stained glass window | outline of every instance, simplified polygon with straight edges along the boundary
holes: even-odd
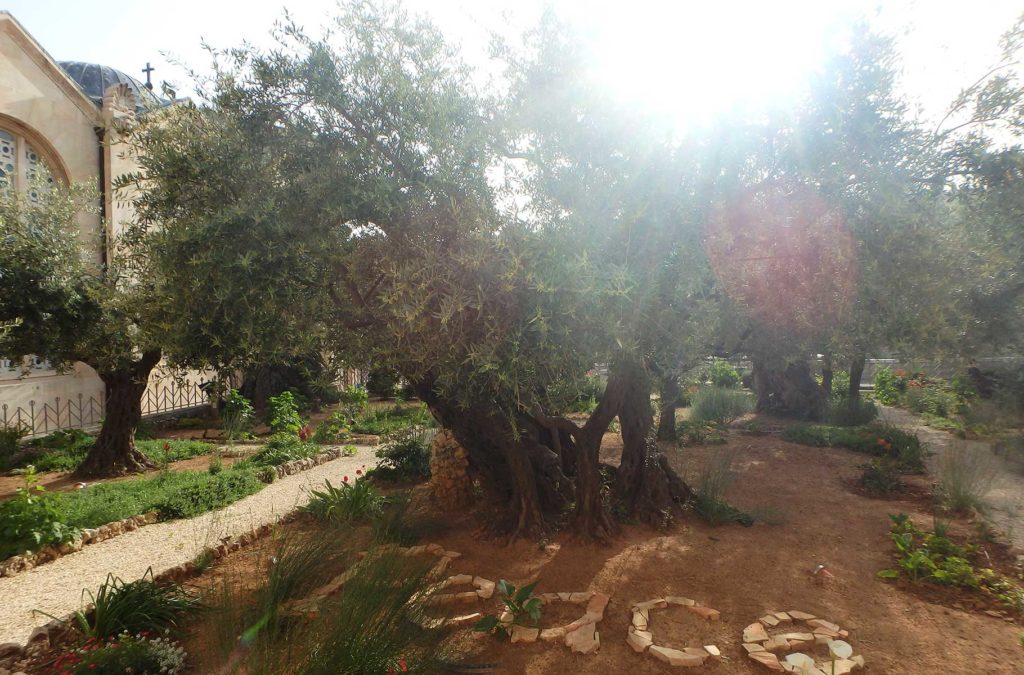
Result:
[[[54,180],[51,171],[39,154],[29,143],[25,143],[26,175],[28,190],[28,196],[33,201],[37,201],[39,196],[38,191],[52,185]]]

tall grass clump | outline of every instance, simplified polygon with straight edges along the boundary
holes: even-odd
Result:
[[[696,497],[694,502],[695,512],[712,525],[719,525],[726,522],[735,521],[745,525],[753,524],[750,516],[737,509],[726,501],[724,496],[727,489],[734,479],[735,475],[733,468],[736,454],[731,450],[721,450],[711,454],[704,464],[697,479]]]
[[[964,513],[972,511],[984,512],[987,506],[985,499],[996,483],[1001,471],[998,461],[986,448],[981,447],[973,449],[963,442],[954,442],[937,454],[936,471],[938,479],[938,491],[944,508],[951,512]]]
[[[754,402],[750,393],[740,390],[714,386],[705,386],[697,390],[692,399],[691,419],[695,421],[701,421],[719,424],[727,424],[740,417],[754,410]]]
[[[158,584],[153,581],[153,573],[151,567],[142,578],[131,582],[125,582],[111,573],[95,593],[87,590],[82,593],[88,596],[93,609],[76,611],[74,619],[80,631],[86,638],[111,638],[122,633],[161,632],[178,627],[179,620],[204,608],[198,598],[186,592],[178,584]]]

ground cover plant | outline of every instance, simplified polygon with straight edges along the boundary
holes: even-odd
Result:
[[[0,465],[0,470],[7,471],[23,468],[31,463],[39,472],[60,471],[74,471],[85,458],[95,441],[95,437],[80,430],[65,430],[31,441],[15,455],[9,457],[5,464]],[[208,454],[214,450],[214,444],[200,441],[169,439],[135,440],[136,447],[151,463],[172,462]]]
[[[150,634],[133,635],[124,633],[115,637],[102,640],[91,638],[79,647],[63,654],[54,661],[54,671],[59,675],[120,675],[126,673],[134,673],[160,675],[177,675],[185,670],[187,654],[178,643],[165,637],[154,637]]]
[[[11,531],[0,549],[6,557],[27,551],[34,551],[47,544],[58,544],[73,540],[80,529],[91,528],[156,510],[160,519],[187,518],[228,505],[263,488],[259,467],[239,463],[216,474],[203,471],[169,472],[146,478],[130,479],[88,486],[71,492],[43,493],[36,487],[0,504],[0,532]]]
[[[1024,591],[1019,582],[989,567],[980,567],[978,563],[984,560],[977,545],[960,545],[951,540],[944,526],[937,525],[932,533],[919,529],[906,514],[890,515],[892,521],[891,538],[896,550],[896,568],[879,571],[878,576],[884,579],[906,578],[913,584],[927,583],[961,588],[984,595],[1005,609],[1017,614],[1024,612]]]
[[[356,433],[383,436],[413,426],[434,426],[436,425],[425,405],[413,406],[397,404],[389,408],[379,408],[369,411],[358,417],[351,426],[352,432]]]
[[[510,636],[513,625],[528,626],[537,626],[540,620],[543,608],[543,602],[533,592],[539,581],[531,583],[518,589],[505,579],[500,579],[496,586],[498,597],[504,608],[511,616],[511,621],[507,623],[501,621],[500,617],[489,614],[480,619],[473,627],[475,631],[488,633],[492,632],[501,637],[506,638]]]
[[[818,447],[841,447],[877,457],[889,457],[897,461],[902,471],[917,473],[924,471],[925,450],[917,436],[894,427],[876,424],[872,425],[852,427],[806,424],[796,424],[785,430],[781,438],[790,442]]]

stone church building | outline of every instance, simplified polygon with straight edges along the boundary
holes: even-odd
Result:
[[[82,252],[101,262],[111,253],[108,249],[131,214],[124,195],[115,195],[111,189],[112,179],[136,167],[119,147],[117,129],[125,117],[143,113],[148,106],[165,104],[137,79],[110,67],[89,63],[55,61],[9,13],[0,11],[0,178],[8,189],[28,190],[36,171],[45,165],[52,179],[67,184],[84,184],[98,186],[97,213],[80,216]],[[0,360],[0,425],[22,424],[30,428],[35,436],[70,427],[93,427],[103,416],[104,386],[90,367],[77,362],[69,372],[58,372],[36,357],[27,356],[20,362]],[[156,370],[143,401],[144,415],[201,406],[206,401],[198,385],[203,377],[174,378]]]

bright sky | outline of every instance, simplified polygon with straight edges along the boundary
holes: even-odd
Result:
[[[896,36],[904,59],[903,86],[927,118],[937,120],[960,88],[976,80],[998,56],[997,39],[1024,9],[1020,0],[824,0],[718,0],[714,2],[633,0],[554,0],[549,3],[591,41],[597,77],[621,98],[669,116],[678,127],[706,121],[722,110],[750,103],[782,102],[796,90],[840,36],[842,22],[858,16],[868,17],[875,25]],[[141,70],[148,60],[155,68],[154,81],[168,80],[183,93],[189,92],[187,77],[163,55],[167,54],[203,71],[209,61],[199,45],[202,39],[219,48],[237,46],[245,39],[259,45],[269,43],[268,30],[285,6],[310,30],[319,26],[335,5],[325,0],[137,0],[121,3],[74,0],[8,0],[5,6],[56,59],[104,63],[144,80]],[[461,43],[467,61],[483,63],[488,31],[516,34],[535,24],[545,4],[542,0],[406,0],[408,9],[430,15],[452,39]]]

